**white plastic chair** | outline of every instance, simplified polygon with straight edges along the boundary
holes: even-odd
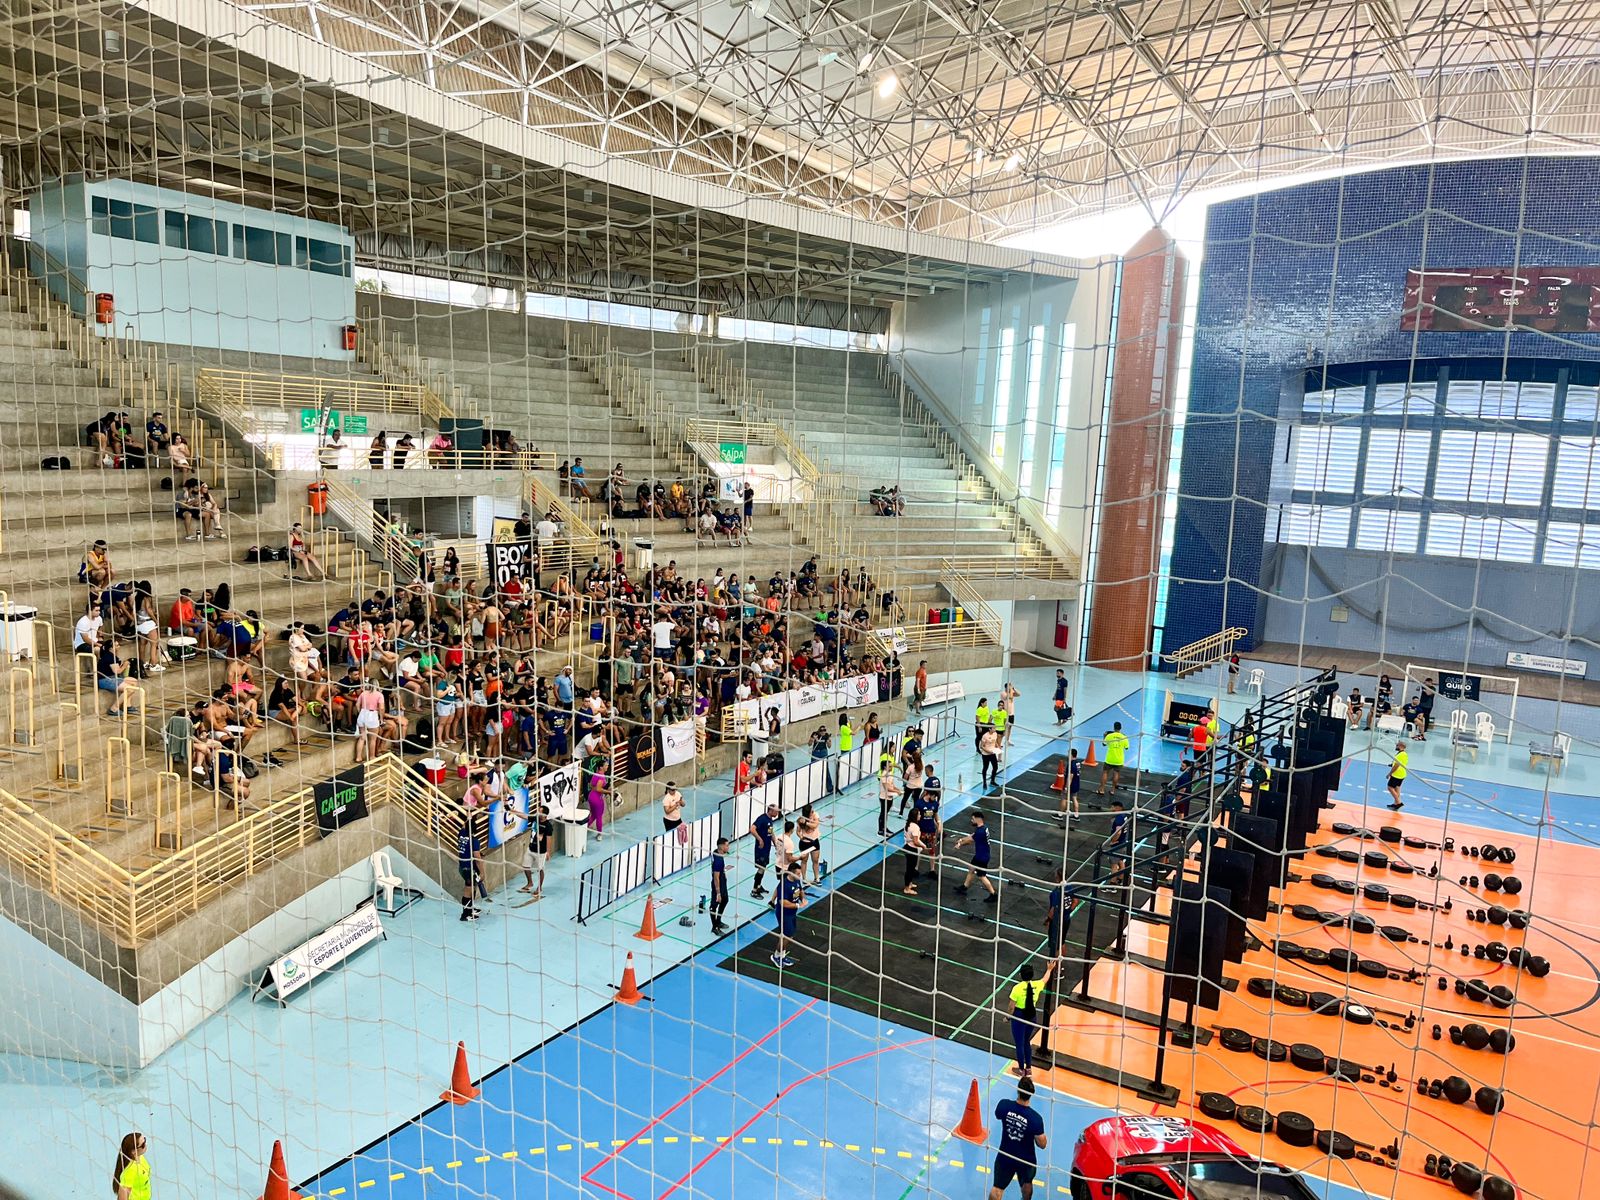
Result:
[[[404,881],[394,873],[388,852],[384,850],[377,850],[369,858],[374,874],[373,893],[375,898],[380,891],[383,893],[385,906],[391,910],[394,906],[394,889],[403,885]]]
[[[1253,668],[1248,674],[1246,681],[1246,690],[1255,692],[1259,696],[1264,691],[1265,670],[1261,668]]]
[[[1453,732],[1465,732],[1469,719],[1467,711],[1459,709],[1452,710],[1450,718],[1450,727]]]
[[[1343,697],[1335,695],[1332,701],[1332,716],[1336,719],[1345,719],[1348,715],[1348,703]]]
[[[1489,713],[1480,711],[1475,715],[1476,735],[1486,748],[1492,745],[1495,737],[1495,722]]]
[[[1571,756],[1572,737],[1564,733],[1554,733],[1552,740],[1556,749],[1560,752],[1563,761]]]

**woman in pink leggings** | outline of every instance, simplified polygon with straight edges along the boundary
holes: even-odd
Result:
[[[607,777],[603,769],[597,768],[589,776],[588,790],[589,826],[594,833],[597,841],[602,840],[603,834]]]

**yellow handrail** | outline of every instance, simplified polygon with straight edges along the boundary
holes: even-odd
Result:
[[[1174,665],[1176,673],[1181,676],[1222,660],[1230,654],[1237,643],[1249,636],[1249,630],[1245,627],[1230,627],[1190,643],[1162,656],[1163,661]]]
[[[424,385],[358,377],[332,377],[204,368],[196,372],[195,383],[203,397],[221,397],[232,405],[245,408],[301,407],[363,413],[423,412],[427,405],[427,389]]]

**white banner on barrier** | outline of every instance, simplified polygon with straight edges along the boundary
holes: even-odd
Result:
[[[693,761],[696,755],[696,723],[692,718],[674,724],[661,727],[661,741],[662,745],[660,765],[666,767]]]
[[[547,807],[554,820],[573,821],[587,819],[587,811],[580,812],[581,776],[581,764],[575,762],[539,777],[531,790],[537,797],[537,802]]]
[[[790,690],[787,694],[788,710],[788,723],[791,724],[820,716],[826,711],[827,692],[820,686],[806,686]]]
[[[876,744],[868,743],[840,756],[837,765],[838,778],[837,782],[839,789],[846,789],[875,772],[878,750]]]
[[[831,682],[827,685],[831,700],[830,708],[848,707],[853,708],[869,706],[878,702],[877,674],[866,674],[849,677]]]
[[[525,832],[529,824],[529,793],[527,787],[515,789],[510,796],[495,801],[490,805],[488,839],[491,848],[499,847]]]
[[[385,936],[380,917],[373,901],[364,902],[352,913],[272,962],[259,978],[253,989],[253,997],[267,996],[282,1003],[316,977],[336,966],[362,947]]]

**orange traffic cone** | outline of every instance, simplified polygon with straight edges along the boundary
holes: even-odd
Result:
[[[1088,753],[1083,765],[1089,767],[1097,766],[1096,747],[1095,742],[1092,738],[1089,743]]]
[[[1055,779],[1051,787],[1052,791],[1061,792],[1065,790],[1066,764],[1065,759],[1058,759],[1058,767]]]
[[[652,893],[647,896],[643,919],[640,928],[634,936],[639,939],[649,941],[655,940],[662,936],[657,927]]]
[[[440,1099],[462,1106],[481,1095],[481,1089],[473,1085],[468,1067],[464,1042],[458,1042],[454,1063],[450,1088],[440,1095]]]
[[[975,1144],[985,1144],[988,1133],[982,1122],[980,1093],[978,1081],[974,1078],[971,1083],[961,1122],[954,1131],[955,1136]]]
[[[269,1172],[264,1188],[261,1200],[304,1200],[304,1197],[290,1189],[281,1141],[275,1141],[270,1159]]]
[[[633,956],[630,951],[627,956],[621,983],[614,998],[619,1002],[631,1005],[638,1003],[643,997],[638,987],[633,962]]]

